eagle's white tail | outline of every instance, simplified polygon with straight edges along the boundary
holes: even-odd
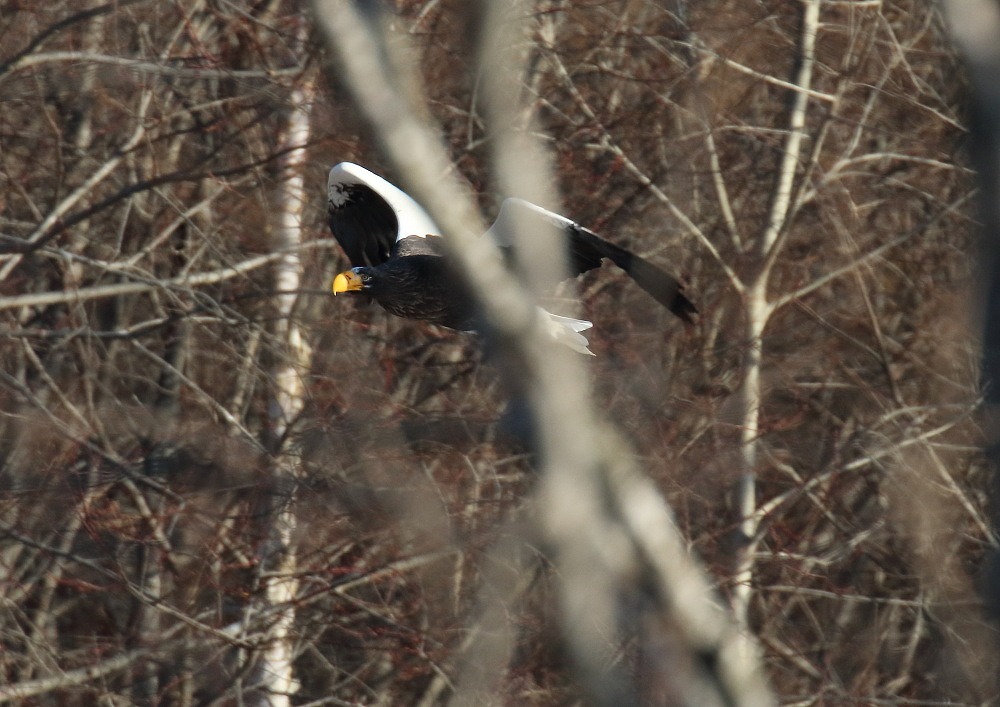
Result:
[[[542,310],[546,317],[548,323],[547,330],[554,340],[582,354],[594,356],[593,352],[588,348],[589,344],[587,338],[581,332],[591,328],[593,324],[589,321],[560,316]]]

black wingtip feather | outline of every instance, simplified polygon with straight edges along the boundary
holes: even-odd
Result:
[[[637,255],[629,253],[628,261],[623,265],[616,262],[639,286],[680,319],[689,324],[694,324],[698,313],[697,307],[683,294],[683,285],[675,278],[657,266]]]
[[[398,223],[392,207],[376,192],[366,185],[350,184],[341,187],[343,200],[340,204],[328,203],[328,224],[334,236],[346,254],[352,266],[376,266],[388,260],[398,232]]]
[[[695,305],[679,291],[676,295],[673,303],[670,307],[671,312],[677,316],[688,325],[694,325],[697,321],[699,312]]]
[[[670,274],[640,256],[610,242],[588,229],[575,224],[568,230],[572,260],[578,273],[600,265],[600,258],[607,258],[624,271],[644,290],[681,320],[689,324],[694,324],[698,313],[696,306],[683,294],[683,285]]]

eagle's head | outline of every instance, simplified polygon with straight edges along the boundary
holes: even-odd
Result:
[[[332,285],[332,290],[335,295],[344,292],[366,292],[371,293],[372,288],[377,288],[378,279],[376,274],[372,268],[360,266],[340,273],[334,279]]]

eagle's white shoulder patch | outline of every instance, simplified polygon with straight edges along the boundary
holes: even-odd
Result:
[[[333,208],[341,208],[348,202],[349,198],[345,185],[341,183],[329,184],[328,195],[328,203]]]

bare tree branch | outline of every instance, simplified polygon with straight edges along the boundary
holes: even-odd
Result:
[[[646,601],[652,601],[652,613],[666,624],[680,625],[680,644],[689,656],[711,654],[713,669],[691,656],[676,688],[686,703],[767,705],[771,701],[748,640],[728,622],[706,581],[687,555],[666,507],[650,484],[637,474],[616,435],[594,420],[578,366],[558,351],[549,351],[524,323],[524,312],[534,310],[494,262],[479,253],[488,246],[474,241],[469,228],[480,223],[451,181],[440,179],[448,163],[433,132],[416,118],[420,111],[402,100],[399,88],[414,86],[414,79],[392,71],[403,64],[381,31],[381,17],[369,7],[367,15],[352,3],[318,0],[313,4],[319,21],[346,72],[344,78],[412,191],[442,226],[483,311],[487,331],[495,337],[501,365],[510,389],[527,398],[536,427],[543,472],[538,519],[561,577],[563,627],[577,663],[579,678],[596,704],[623,704],[642,692],[621,669],[607,669],[609,637],[619,634],[618,617],[623,606],[635,606],[639,614],[626,620],[626,630],[635,631],[644,619]],[[480,9],[486,19],[479,34],[485,43],[482,70],[499,143],[501,183],[539,189],[548,181],[534,164],[538,153],[522,142],[523,134],[508,134],[513,118],[509,78],[522,72],[499,60],[518,35],[513,22],[522,20],[524,10],[490,5]]]
[[[93,286],[74,291],[53,291],[0,297],[0,311],[25,307],[37,307],[55,304],[74,303],[120,296],[172,290],[186,291],[199,287],[221,283],[244,275],[281,260],[287,256],[286,252],[280,251],[250,258],[230,266],[211,271],[193,273],[168,279],[145,282],[125,282],[112,285]],[[335,239],[321,239],[300,245],[299,250],[307,251],[317,249],[333,249],[337,247]]]

